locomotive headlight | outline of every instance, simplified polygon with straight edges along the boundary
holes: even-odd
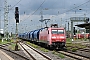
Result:
[[[61,36],[60,38],[66,38],[62,36]]]
[[[56,37],[55,36],[51,37],[55,39]]]

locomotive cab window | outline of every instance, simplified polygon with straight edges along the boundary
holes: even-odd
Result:
[[[57,34],[57,30],[52,30],[52,34]]]
[[[58,34],[64,34],[64,30],[58,30]]]
[[[52,34],[64,34],[64,30],[52,30]]]

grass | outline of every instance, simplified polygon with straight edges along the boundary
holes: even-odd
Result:
[[[78,49],[79,48],[74,48],[73,47],[72,52],[76,52]]]
[[[60,54],[57,55],[62,58],[62,59],[66,57],[64,56],[66,55]]]
[[[71,47],[68,47],[67,50],[70,51],[71,51]]]
[[[5,44],[10,42],[6,40],[3,40],[3,43],[2,40],[0,40],[0,44]]]
[[[79,43],[67,43],[66,46],[68,46],[80,48],[86,48],[86,46],[82,45]]]
[[[12,44],[9,46],[9,50],[15,50],[16,43]],[[18,50],[20,50],[20,47],[18,45]]]
[[[13,44],[9,46],[9,50],[15,50],[15,44]]]
[[[50,51],[44,48],[40,48],[41,51],[45,52],[49,52]]]
[[[29,42],[26,43],[28,44],[35,48],[39,48],[40,47],[36,45]]]
[[[65,59],[65,55],[61,54],[62,53],[58,53],[54,51],[51,53],[54,54],[58,56],[63,59],[64,57]]]
[[[4,39],[2,43],[2,40],[0,40],[0,44],[6,44],[11,42],[15,42],[15,40],[9,40],[11,41],[5,40]],[[9,50],[15,50],[15,48],[16,44],[14,43],[8,46]],[[17,48],[20,50],[20,47]]]
[[[37,48],[44,52],[48,52],[49,50],[46,49],[38,46],[29,42],[26,43],[32,46],[32,47]]]
[[[67,38],[66,41],[66,43],[72,43],[72,42],[70,38]]]
[[[84,46],[80,43],[72,43],[71,39],[69,38],[67,38],[66,42],[66,46],[70,46],[74,47],[85,48],[85,46]],[[77,39],[80,41],[83,41],[79,39]]]
[[[67,50],[70,51],[75,52],[79,49],[77,48],[86,48],[86,46],[85,46],[80,43],[72,43],[71,39],[69,38],[67,38],[66,42]],[[79,40],[80,42],[80,39]]]
[[[39,49],[44,52],[49,52],[49,50],[38,46],[29,42],[26,43],[28,44],[35,48]],[[64,57],[65,59],[65,55],[58,53],[54,51],[51,53],[54,54],[58,56],[63,59]]]
[[[76,52],[79,48],[83,48],[82,49],[87,47],[80,44],[66,44],[67,47],[68,45],[67,50],[69,51]],[[70,47],[69,48],[69,46],[70,46]],[[72,48],[71,49],[71,47],[72,47]]]

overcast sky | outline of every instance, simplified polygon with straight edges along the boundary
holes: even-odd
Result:
[[[48,26],[50,26],[50,24],[55,23],[56,23],[60,26],[64,26],[65,28],[65,23],[67,27],[67,22],[65,21],[69,21],[70,23],[70,17],[85,17],[85,16],[90,18],[90,0],[9,0],[7,1],[9,6],[10,6],[9,9],[8,19],[9,27],[8,25],[9,29],[9,33],[10,32],[13,30],[14,33],[15,31],[15,19],[14,17],[15,7],[19,7],[20,21],[20,23],[18,25],[19,32],[24,32],[34,30],[40,28],[41,28],[41,24],[44,28],[45,26],[45,22],[42,23],[38,20],[41,20],[41,12],[42,10],[43,19],[50,19],[49,23],[48,21]],[[0,4],[1,16],[0,14],[2,22],[0,23],[2,23],[2,27],[0,28],[4,28],[4,22],[3,24],[4,20],[4,0],[0,0]],[[83,23],[84,22],[80,22],[78,23]],[[77,23],[73,23],[76,24],[77,24]],[[80,9],[82,10],[79,10]]]

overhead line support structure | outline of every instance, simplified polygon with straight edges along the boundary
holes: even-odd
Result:
[[[71,22],[71,36],[72,40],[74,35],[73,33],[73,29],[74,31],[73,26],[73,22],[83,22],[87,23],[87,19],[90,19],[87,17],[72,17],[70,18]]]
[[[7,40],[9,38],[8,27],[8,12],[9,14],[8,8],[9,6],[7,4],[7,0],[5,0],[4,3],[5,7],[4,8],[4,38]]]

